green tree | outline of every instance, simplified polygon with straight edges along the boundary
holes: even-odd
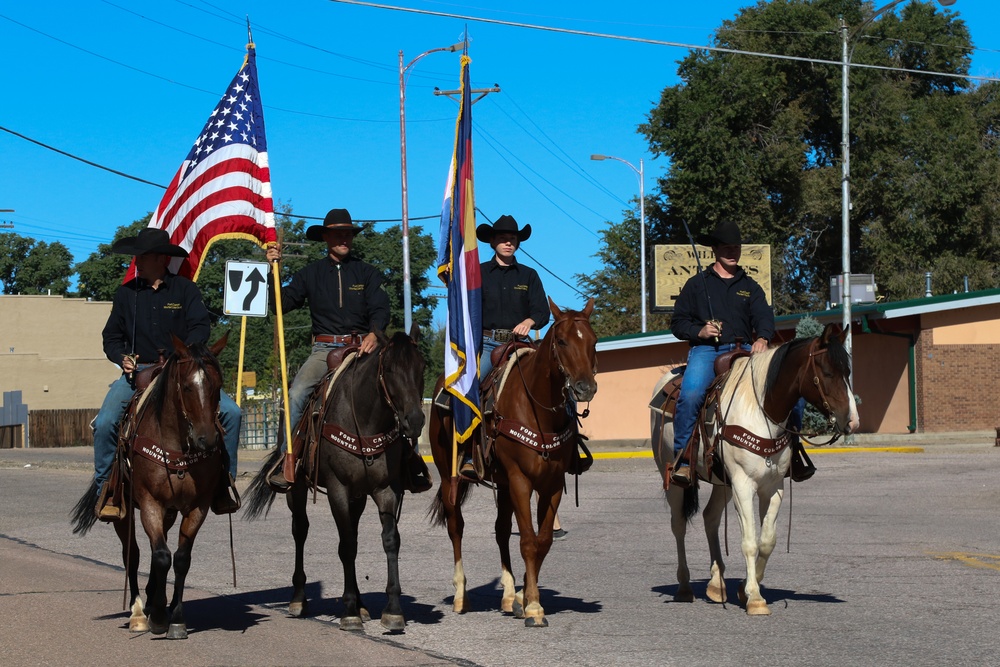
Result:
[[[598,337],[604,337],[641,332],[641,258],[637,249],[641,246],[639,221],[632,210],[626,210],[623,222],[609,222],[607,229],[599,232],[601,239],[599,252],[595,255],[600,261],[601,268],[592,274],[576,274],[576,279],[581,291],[594,297],[596,306],[590,323]],[[669,316],[656,313],[647,313],[647,330],[652,331],[669,329]],[[653,282],[647,277],[647,285]],[[651,265],[647,261],[647,272]]]
[[[652,242],[686,243],[682,221],[686,220],[697,235],[724,218],[736,219],[748,241],[771,244],[774,305],[778,313],[819,308],[827,301],[829,277],[840,272],[841,71],[840,67],[730,53],[693,51],[678,64],[682,84],[665,88],[647,123],[639,126],[655,155],[670,158],[670,168],[658,184],[664,207],[653,213]],[[994,267],[1000,251],[992,226],[999,212],[993,186],[1000,162],[996,144],[997,92],[993,83],[973,89],[961,79],[896,71],[853,68],[851,74],[852,271],[872,274],[889,298],[918,297],[922,284],[914,278],[927,270],[940,272],[946,289],[968,272],[977,288],[997,285]],[[713,42],[719,47],[840,61],[839,20],[856,27],[873,11],[872,3],[859,0],[773,0],[745,8],[716,31]],[[853,62],[887,67],[966,74],[972,45],[964,21],[928,2],[911,2],[898,14],[887,13],[854,38]]]
[[[0,280],[3,284],[3,293],[8,295],[15,294],[26,294],[33,295],[51,293],[65,295],[69,288],[69,279],[72,274],[72,255],[64,244],[58,241],[48,243],[12,233],[0,233]]]
[[[126,226],[119,227],[110,243],[100,244],[95,252],[90,254],[87,259],[79,263],[74,267],[78,277],[78,294],[82,297],[105,301],[112,300],[115,292],[121,284],[132,258],[126,255],[112,253],[111,248],[114,242],[127,237],[135,237],[143,228],[147,227],[151,217],[151,213]]]

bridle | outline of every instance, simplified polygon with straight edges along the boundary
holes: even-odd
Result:
[[[553,413],[565,408],[569,400],[570,387],[569,376],[559,354],[559,347],[554,339],[556,327],[560,324],[572,322],[589,322],[589,317],[579,314],[574,316],[561,318],[553,322],[552,329],[553,341],[551,346],[558,370],[564,379],[562,390],[563,401],[553,406],[547,406],[533,396],[524,377],[520,364],[520,356],[515,356],[515,363],[526,394],[534,405]],[[585,417],[589,416],[589,407],[579,416]]]
[[[809,345],[807,362],[803,374],[806,378],[812,374],[812,381],[819,393],[822,404],[822,411],[830,426],[834,427],[834,435],[825,443],[809,443],[819,446],[830,445],[841,437],[840,431],[836,428],[837,420],[833,414],[828,397],[819,378],[819,373],[815,358],[828,352],[828,347],[819,348],[819,339],[814,339]],[[754,375],[751,371],[751,379],[754,385],[754,396],[762,413],[769,422],[775,424],[781,424],[782,420],[777,420],[767,413],[763,405],[760,395],[757,389]],[[800,430],[795,429],[786,424],[782,430],[805,439],[805,434]],[[751,358],[748,367],[753,363]],[[850,386],[847,391],[851,391]]]
[[[180,364],[193,363],[197,361],[194,357],[188,356],[183,358],[175,359],[170,370],[173,375],[173,380],[177,395],[181,414],[187,426],[187,435],[183,443],[181,451],[185,454],[194,446],[194,426],[186,405],[184,399],[184,394],[181,384]],[[220,405],[217,405],[214,422],[221,435],[221,424],[219,420]]]

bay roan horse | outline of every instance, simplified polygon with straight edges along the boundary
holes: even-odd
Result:
[[[228,333],[209,348],[201,343],[187,345],[173,336],[174,352],[168,357],[162,370],[146,389],[136,420],[130,425],[122,424],[122,428],[131,428],[131,481],[126,483],[128,493],[122,518],[113,522],[120,541],[130,590],[130,631],[164,634],[170,639],[187,638],[182,599],[194,541],[208,513],[221,476],[227,474],[223,462],[224,445],[218,415],[223,378],[216,356],[226,346]],[[139,548],[137,544],[134,517],[135,508],[150,542],[151,560],[144,607],[138,591]],[[90,489],[74,508],[72,522],[76,533],[86,533],[95,522],[96,486],[90,481]],[[182,518],[176,551],[172,555],[167,543],[167,535],[179,514]],[[174,575],[173,598],[167,606],[166,585],[172,562]]]
[[[575,415],[570,413],[577,403],[590,402],[596,393],[596,337],[589,321],[595,305],[591,298],[582,311],[561,310],[549,299],[554,321],[536,350],[511,360],[504,387],[496,401],[492,416],[483,427],[486,437],[493,440],[493,463],[487,470],[487,477],[496,485],[497,516],[494,528],[501,558],[502,612],[512,612],[529,627],[547,627],[537,584],[540,568],[551,546],[553,524],[564,487],[564,478],[575,450],[573,440]],[[452,425],[450,412],[432,406],[429,436],[432,453],[442,481],[431,511],[435,523],[446,523],[453,547],[455,591],[453,609],[459,613],[466,611],[466,584],[461,550],[464,522],[460,508],[469,490],[468,482],[460,481],[455,504],[451,501]],[[550,441],[556,436],[561,445],[541,451],[525,444],[497,426],[500,419],[545,436],[535,440]],[[525,566],[523,589],[516,593],[510,554],[512,514],[516,517],[520,538],[520,550]],[[534,492],[538,492],[537,534],[533,523],[531,500]]]
[[[801,396],[823,413],[838,432],[846,434],[858,429],[859,419],[854,395],[850,384],[850,357],[843,344],[845,336],[837,326],[829,323],[820,337],[794,340],[750,357],[736,359],[715,403],[706,406],[706,414],[717,415],[712,423],[705,425],[708,442],[716,442],[716,457],[731,485],[710,474],[699,454],[698,477],[713,480],[712,493],[703,513],[711,560],[711,578],[706,592],[714,602],[726,602],[723,562],[718,531],[725,505],[733,497],[742,535],[741,547],[746,563],[746,578],[738,591],[749,615],[766,615],[770,612],[759,585],[776,542],[776,522],[784,491],[784,479],[791,463],[791,446],[767,455],[751,451],[720,437],[724,426],[732,433],[748,432],[764,439],[781,442],[792,409]],[[684,540],[687,522],[698,509],[697,489],[670,485],[667,493],[678,556],[676,601],[693,601]],[[673,456],[673,420],[652,412],[652,450],[661,475],[668,475]],[[656,385],[654,397],[676,374],[677,370],[668,372]],[[760,536],[754,518],[754,495],[759,503]]]
[[[307,500],[312,483],[325,490],[339,533],[339,554],[344,572],[343,612],[339,623],[342,630],[363,631],[363,622],[368,615],[360,594],[355,565],[358,549],[358,526],[369,496],[375,501],[382,527],[382,544],[388,562],[387,604],[381,615],[381,625],[392,631],[403,631],[405,622],[400,602],[401,590],[398,567],[400,540],[397,523],[403,495],[404,466],[414,439],[420,435],[425,421],[422,409],[425,362],[416,343],[418,329],[414,326],[410,336],[398,331],[389,340],[378,331],[379,347],[374,353],[354,358],[335,381],[326,403],[322,435],[316,449],[315,464],[305,460],[286,499],[292,514],[292,532],[296,549],[289,614],[302,617],[307,610],[304,550],[309,528]],[[266,484],[268,472],[286,453],[278,447],[247,488],[244,516],[253,521],[269,508],[276,494]],[[352,442],[346,449],[335,441]]]

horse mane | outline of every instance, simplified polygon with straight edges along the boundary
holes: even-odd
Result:
[[[782,345],[777,349],[768,366],[766,380],[764,384],[765,393],[769,392],[775,384],[782,364],[790,353],[817,340],[818,336],[810,338],[796,339]],[[838,336],[833,336],[828,342],[826,349],[828,358],[836,371],[846,378],[850,376],[850,357]]]
[[[198,365],[200,369],[205,370],[207,365],[212,368],[222,377],[221,367],[216,357],[211,353],[206,343],[196,342],[187,346],[191,357]],[[157,415],[162,414],[165,407],[166,398],[168,391],[168,383],[163,381],[154,381],[149,388],[149,395],[146,399]],[[157,379],[169,377],[178,362],[178,356],[176,351],[170,354],[166,361],[164,366]]]

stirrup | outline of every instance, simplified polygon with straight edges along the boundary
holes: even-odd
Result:
[[[234,513],[241,508],[241,499],[232,476],[225,472],[226,479],[220,482],[216,490],[211,506],[212,512],[219,515]]]
[[[688,488],[692,483],[693,478],[692,467],[686,463],[681,463],[671,471],[670,478],[671,483],[683,488]]]

